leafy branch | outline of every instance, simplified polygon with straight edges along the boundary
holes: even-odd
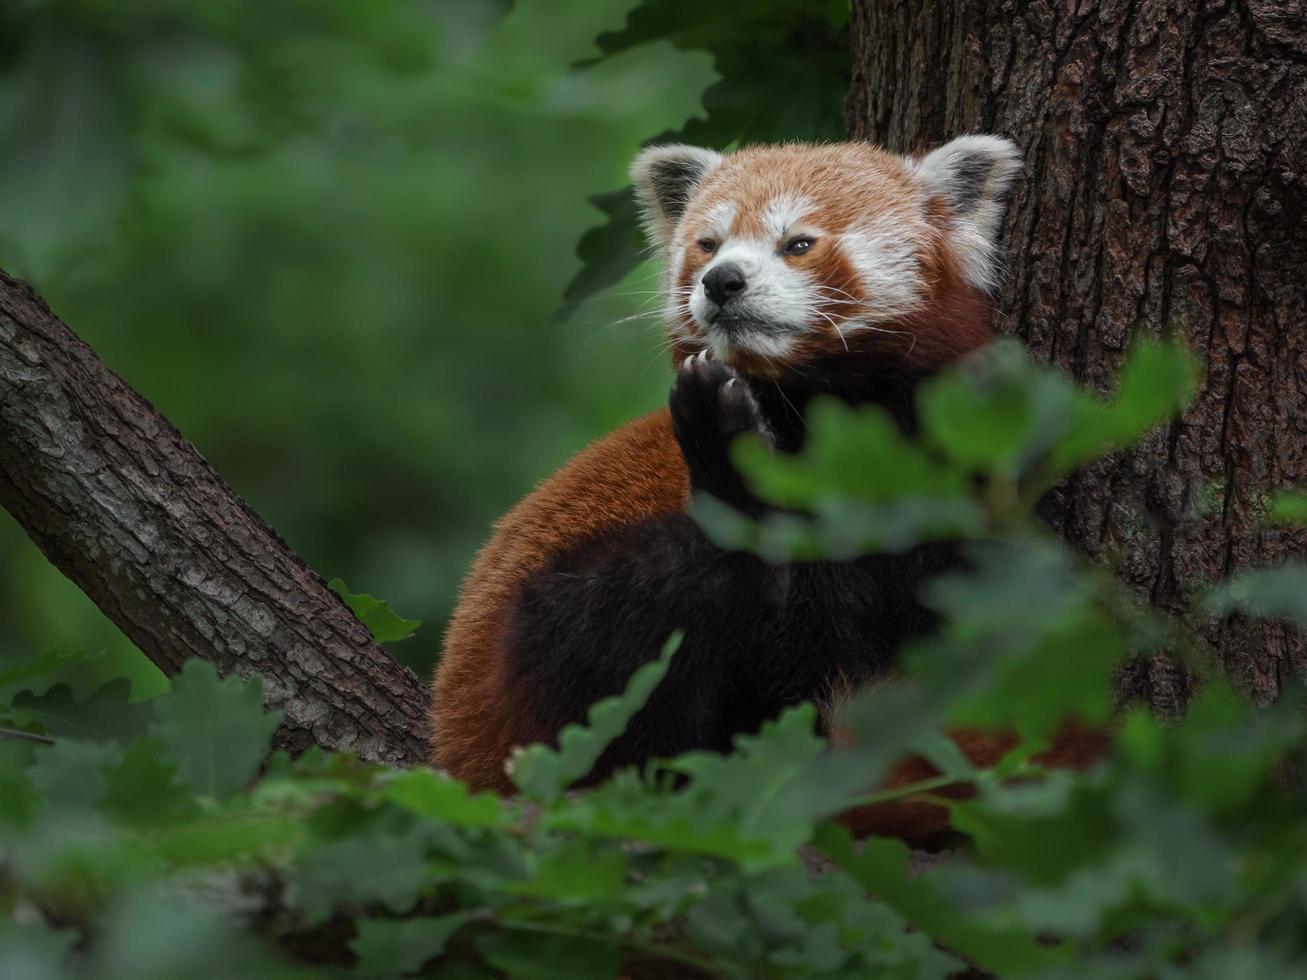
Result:
[[[973,513],[967,566],[931,582],[924,597],[940,616],[940,630],[905,653],[901,680],[854,699],[843,716],[852,739],[828,746],[811,705],[797,706],[723,756],[699,752],[626,770],[584,794],[567,791],[638,710],[665,670],[675,643],[554,745],[526,747],[513,762],[521,798],[476,793],[442,773],[364,763],[346,754],[266,755],[274,720],[263,713],[258,688],[192,662],[164,696],[134,703],[112,682],[75,698],[61,681],[70,658],[48,657],[8,673],[0,725],[37,738],[0,739],[0,898],[10,915],[0,930],[0,967],[20,955],[52,976],[189,975],[285,976],[309,966],[348,976],[614,977],[631,969],[747,978],[948,977],[970,965],[1007,977],[1300,976],[1307,909],[1299,884],[1307,869],[1301,786],[1280,779],[1285,760],[1301,756],[1307,732],[1293,699],[1256,713],[1223,681],[1211,680],[1181,720],[1166,724],[1133,706],[1112,722],[1112,675],[1130,657],[1167,651],[1184,627],[1158,631],[1140,605],[1115,601],[1112,580],[1038,529],[1033,491],[1052,470],[1122,447],[1184,405],[1192,376],[1187,355],[1173,345],[1137,348],[1113,400],[1097,400],[1002,344],[921,391],[922,441],[910,444],[871,413],[821,408],[806,453],[792,460],[742,446],[738,455],[758,491],[793,506],[782,531],[706,516],[708,530],[768,549],[855,554],[877,545],[899,549],[957,534],[956,514]],[[871,838],[856,846],[834,821],[848,807],[907,799],[942,804],[972,845],[917,875],[901,842]],[[1192,616],[1265,613],[1306,617],[1307,571],[1293,565],[1239,576],[1198,600]],[[1081,775],[1032,762],[1069,717],[1118,730],[1109,757]],[[969,759],[947,735],[959,727],[1019,733],[1023,740],[991,766]],[[898,759],[914,752],[930,760],[938,773],[888,790],[875,787]],[[965,780],[976,788],[970,800],[941,800],[934,792]],[[830,866],[814,877],[799,855],[817,850]],[[1001,476],[1014,490],[995,497],[989,487]]]

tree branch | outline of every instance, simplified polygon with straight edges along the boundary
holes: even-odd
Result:
[[[192,655],[214,662],[220,672],[263,676],[266,706],[285,712],[276,744],[297,752],[314,745],[353,752],[365,759],[403,765],[421,764],[426,758],[426,691],[413,673],[390,658],[324,582],[249,507],[164,417],[112,372],[48,308],[26,284],[0,271],[0,502],[48,557],[160,668],[171,675]]]

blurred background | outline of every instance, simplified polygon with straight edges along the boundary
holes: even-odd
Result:
[[[591,438],[662,403],[669,383],[652,264],[641,264],[625,186],[625,167],[642,142],[663,133],[721,146],[752,139],[838,137],[847,3],[771,0],[749,15],[696,11],[692,32],[668,2],[447,0],[203,0],[9,0],[0,7],[0,267],[28,279],[107,364],[172,420],[234,487],[322,575],[383,598],[423,627],[391,651],[424,675],[431,670],[460,579],[493,520]],[[128,673],[139,697],[157,692],[163,679],[0,511],[0,665],[51,650],[100,652],[105,677]],[[597,202],[614,217],[581,248],[591,259],[579,281],[578,239],[604,218],[587,199],[607,191]]]

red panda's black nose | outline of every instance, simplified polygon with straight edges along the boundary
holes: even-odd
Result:
[[[735,262],[725,262],[712,268],[704,275],[702,280],[706,294],[711,301],[722,307],[746,287],[746,280],[743,270]]]

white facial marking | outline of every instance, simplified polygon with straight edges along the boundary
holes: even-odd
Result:
[[[676,249],[670,251],[670,258],[665,264],[661,280],[664,291],[667,295],[666,309],[670,313],[675,311],[684,304],[685,297],[677,295],[678,291],[677,283],[679,282],[684,263],[684,249]]]
[[[719,242],[723,241],[729,238],[736,214],[736,207],[732,202],[723,201],[712,206],[705,215],[705,223],[710,236]]]
[[[722,201],[709,208],[704,217],[698,237],[706,237],[720,243],[728,239],[738,210],[732,202]],[[666,268],[666,283],[665,288],[669,290],[669,301],[667,305],[667,312],[669,319],[675,320],[678,314],[685,312],[687,297],[673,294],[679,281],[684,264],[685,249],[674,249]],[[687,334],[682,328],[680,335],[683,339],[689,339]]]
[[[774,242],[767,239],[751,238],[728,240],[702,269],[690,299],[690,311],[704,336],[718,357],[726,360],[732,348],[746,349],[766,357],[783,357],[792,350],[797,338],[807,330],[815,293],[812,275],[791,267],[778,252]],[[725,311],[709,299],[703,285],[703,278],[712,270],[726,263],[738,265],[746,281],[745,288]],[[718,322],[723,316],[732,322],[731,328]]]
[[[720,360],[727,361],[732,349],[743,349],[768,359],[780,360],[785,358],[794,350],[796,338],[788,335],[779,336],[757,331],[751,331],[737,335],[729,341],[717,334],[710,336],[709,341],[715,354]]]
[[[809,214],[815,210],[815,206],[811,199],[795,195],[785,194],[772,199],[765,208],[762,217],[762,224],[765,233],[775,240],[786,236]]]
[[[913,311],[924,298],[926,287],[918,257],[922,250],[923,231],[907,216],[883,215],[858,224],[841,236],[841,243],[847,256],[857,271],[865,294],[855,322],[848,323],[846,330],[898,318]]]

